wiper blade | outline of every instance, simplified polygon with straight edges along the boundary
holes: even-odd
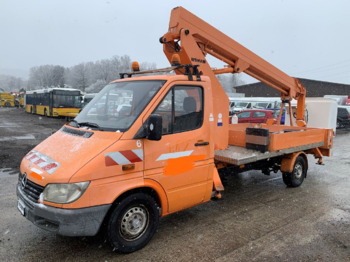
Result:
[[[79,127],[79,123],[75,120],[74,119],[70,121],[69,125],[75,127]]]
[[[80,126],[85,126],[97,128],[97,130],[102,130],[100,126],[98,124],[90,122],[84,122],[78,123],[78,122],[76,123]]]

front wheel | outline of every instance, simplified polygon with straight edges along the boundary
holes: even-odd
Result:
[[[307,173],[307,169],[305,160],[302,156],[298,156],[296,159],[293,170],[291,173],[285,172],[282,173],[284,183],[289,187],[298,187],[302,184]]]
[[[113,210],[109,220],[107,230],[108,238],[115,251],[122,253],[130,253],[138,250],[144,247],[152,238],[158,226],[159,218],[158,206],[155,200],[149,195],[142,193],[135,193],[122,200]]]

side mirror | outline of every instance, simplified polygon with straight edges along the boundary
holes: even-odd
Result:
[[[150,140],[158,141],[161,140],[162,134],[162,117],[159,115],[155,114],[151,114],[148,119],[147,122],[147,128],[146,132],[147,132],[146,138]]]

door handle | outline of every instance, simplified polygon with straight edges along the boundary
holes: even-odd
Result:
[[[209,145],[209,142],[199,142],[195,143],[195,146],[205,146]]]

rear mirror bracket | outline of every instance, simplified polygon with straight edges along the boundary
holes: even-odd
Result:
[[[161,140],[162,134],[162,118],[160,115],[156,114],[151,114],[147,120],[139,130],[135,136],[134,139],[146,138],[149,140],[153,141],[157,141]]]

